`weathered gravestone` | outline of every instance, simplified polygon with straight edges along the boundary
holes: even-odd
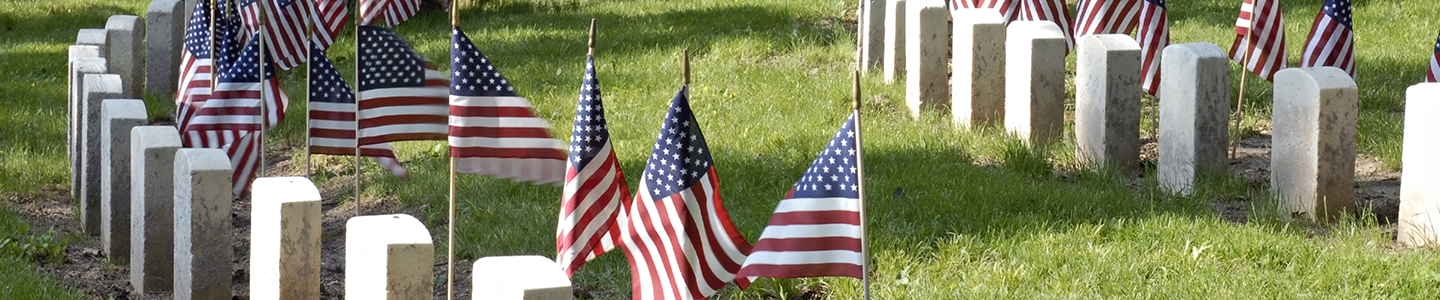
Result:
[[[1006,25],[1002,15],[995,9],[961,9],[956,11],[953,26],[952,66],[951,103],[953,121],[960,127],[967,128],[1002,122],[1005,113],[1006,69]]]
[[[1160,102],[1157,179],[1161,190],[1168,193],[1186,195],[1192,192],[1195,179],[1200,173],[1223,171],[1226,166],[1227,116],[1230,110],[1228,105],[1230,98],[1230,60],[1226,52],[1218,46],[1208,43],[1187,43],[1167,46],[1162,52]]]
[[[883,27],[886,8],[885,0],[860,0],[860,4],[858,38],[859,36],[859,56],[858,60],[860,70],[867,71],[873,67],[879,67],[884,49],[884,34]]]
[[[231,231],[232,175],[229,158],[222,149],[180,149],[175,153],[173,218],[174,230],[174,253],[173,260],[174,298],[179,300],[198,299],[229,299],[232,295],[232,267]]]
[[[130,155],[131,147],[131,132],[133,127],[146,125],[148,118],[143,100],[133,99],[107,99],[102,102],[101,117],[101,198],[101,244],[107,258],[117,260],[129,258],[131,191]]]
[[[108,49],[106,51],[109,72],[122,76],[123,84],[123,95],[127,98],[142,98],[143,94],[145,57],[143,41],[145,32],[144,20],[136,16],[126,15],[116,15],[110,17],[106,24]]]
[[[181,27],[187,27],[189,22],[190,18],[193,17],[194,11],[200,0],[183,0],[183,4],[181,4],[184,8],[184,12],[182,20],[186,24]]]
[[[138,126],[131,129],[131,158],[130,249],[130,281],[135,291],[171,291],[173,282],[174,230],[173,216],[175,156],[182,145],[177,129],[173,126]]]
[[[70,177],[71,184],[70,193],[72,198],[79,199],[82,193],[81,186],[83,170],[81,161],[83,149],[82,144],[83,128],[81,124],[83,113],[81,102],[83,89],[83,76],[87,74],[107,74],[105,59],[99,57],[100,52],[99,47],[91,45],[74,45],[69,48],[68,105],[68,127],[67,134],[68,142],[67,147],[69,154],[71,170]]]
[[[322,233],[321,197],[319,191],[311,181],[303,177],[268,177],[257,179],[252,185],[252,199],[250,269],[250,294],[253,299],[320,299],[321,281],[321,248],[320,240]]]
[[[119,75],[111,74],[87,74],[82,77],[83,84],[81,109],[82,113],[80,125],[83,129],[79,131],[83,147],[81,155],[82,175],[80,202],[80,219],[85,233],[94,236],[101,235],[101,146],[102,142],[101,131],[101,107],[104,100],[121,98],[122,82]]]
[[[906,47],[904,31],[906,25],[905,18],[907,11],[905,7],[907,0],[888,0],[884,21],[884,48],[882,68],[883,78],[886,83],[893,83],[897,77],[905,74],[905,55]]]
[[[1047,21],[1017,21],[1010,24],[1007,32],[1005,49],[1007,61],[1005,66],[1006,70],[1004,120],[1007,130],[1029,144],[1036,145],[1058,140],[1064,132],[1064,103],[1066,99],[1065,70],[1067,45],[1063,31],[1055,23]]]
[[[1075,118],[1076,156],[1083,161],[1096,165],[1108,165],[1124,170],[1132,170],[1138,166],[1140,144],[1139,137],[1140,102],[1143,91],[1141,86],[1140,61],[1141,50],[1134,38],[1119,34],[1104,34],[1100,35],[1085,35],[1080,38],[1077,64]]]
[[[1404,132],[1402,154],[1402,162],[1405,170],[1401,175],[1400,202],[1397,229],[1397,241],[1403,246],[1430,246],[1440,243],[1440,158],[1436,158],[1436,153],[1440,153],[1440,139],[1435,139],[1435,133],[1440,131],[1440,102],[1440,83],[1422,83],[1410,87],[1407,91],[1407,99],[1405,106]]]
[[[907,13],[905,34],[906,50],[906,97],[907,105],[913,117],[919,117],[922,110],[942,110],[948,108],[949,90],[946,63],[950,35],[948,21],[949,12],[943,1],[929,0],[917,0],[906,4]]]
[[[1358,113],[1358,90],[1355,81],[1343,70],[1332,67],[1290,68],[1278,71],[1275,76],[1272,124],[1271,185],[1282,199],[1281,212],[1322,221],[1335,220],[1343,212],[1355,213],[1354,165],[1356,154],[1356,125]]]
[[[398,214],[353,217],[346,222],[346,241],[345,296],[350,299],[427,299],[432,297],[435,279],[432,273],[434,261],[434,248],[428,229],[416,219],[408,215]]]
[[[109,48],[108,43],[108,33],[106,29],[90,28],[78,29],[76,45],[84,45],[97,46],[100,52],[99,57],[108,57],[107,52]]]
[[[499,256],[497,257],[485,257],[476,261],[472,270],[472,299],[521,300],[568,300],[574,298],[569,278],[553,260],[540,256]]]
[[[172,95],[177,91],[180,52],[183,46],[184,32],[189,16],[185,15],[182,0],[154,0],[147,9],[145,19],[145,58],[144,62],[145,80],[145,92],[153,94]]]

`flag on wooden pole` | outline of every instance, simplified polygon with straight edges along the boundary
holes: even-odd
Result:
[[[308,6],[311,0],[242,0],[240,13],[247,29],[245,33],[248,38],[260,30],[264,30],[264,45],[274,66],[286,71],[306,61],[305,51],[306,21]],[[265,17],[264,28],[261,28],[260,16]],[[268,5],[261,5],[258,1],[273,1]],[[262,15],[261,9],[265,10]]]
[[[1329,66],[1343,69],[1353,78],[1355,74],[1354,34],[1352,22],[1351,0],[1325,0],[1316,18],[1308,37],[1299,67],[1308,67]]]
[[[1139,31],[1135,34],[1141,49],[1141,64],[1143,79],[1142,86],[1150,95],[1158,95],[1161,75],[1160,70],[1161,52],[1170,44],[1168,20],[1165,4],[1165,0],[1144,0],[1140,8]]]
[[[312,39],[318,46],[322,50],[328,49],[329,46],[333,44],[339,33],[349,21],[349,13],[344,0],[315,0],[314,8],[315,14],[312,18],[315,25],[314,35]]]
[[[1267,80],[1273,80],[1274,73],[1287,67],[1288,58],[1286,53],[1283,22],[1279,0],[1244,0],[1236,25],[1237,36],[1229,52],[1235,62],[1245,64],[1243,67]]]
[[[359,91],[360,145],[366,145],[408,140],[445,140],[448,120],[448,84],[443,73],[436,70],[433,64],[417,53],[405,40],[389,29],[372,26],[360,26],[357,30],[359,42],[357,47]]]
[[[310,69],[308,114],[310,154],[355,155],[356,131],[357,125],[355,120],[356,104],[353,91],[321,49],[312,45],[311,56],[308,65]],[[385,142],[360,146],[361,155],[371,157],[382,167],[401,177],[406,177],[408,173],[397,159],[389,144]]]
[[[460,173],[473,173],[527,182],[546,184],[559,184],[566,180],[566,157],[563,144],[548,134],[549,123],[535,116],[528,100],[518,95],[511,84],[475,46],[459,27],[452,27],[451,78],[449,102],[449,139],[451,154],[456,160],[456,171]]]
[[[557,227],[557,253],[556,262],[571,276],[585,263],[614,248],[613,235],[608,234],[616,221],[621,203],[630,201],[630,194],[611,142],[593,56],[587,61],[572,131],[569,158],[567,162],[566,178]]]
[[[238,196],[245,194],[259,167],[261,151],[259,144],[259,133],[267,126],[274,126],[283,119],[283,112],[288,105],[289,98],[280,87],[272,66],[268,61],[264,62],[265,72],[262,77],[258,69],[260,46],[253,39],[240,53],[235,61],[220,70],[212,97],[199,109],[183,131],[183,135],[189,142],[189,148],[218,148],[226,150],[232,164],[233,193]],[[263,121],[260,114],[263,100],[265,109]]]

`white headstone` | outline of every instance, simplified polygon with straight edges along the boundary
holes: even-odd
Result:
[[[1275,75],[1272,125],[1271,186],[1282,199],[1281,209],[1286,213],[1322,221],[1335,220],[1342,212],[1355,213],[1355,182],[1354,178],[1358,108],[1358,91],[1356,83],[1344,70],[1332,67],[1289,68],[1278,71]]]
[[[1226,52],[1218,46],[1208,43],[1187,43],[1167,46],[1162,53],[1161,76],[1159,129],[1158,138],[1157,179],[1161,190],[1173,194],[1188,195],[1193,192],[1194,182],[1198,175],[1209,172],[1223,171],[1226,166],[1229,103],[1230,98],[1230,60]]]
[[[108,33],[106,29],[90,28],[86,28],[84,29],[79,29],[77,35],[77,40],[76,45],[84,45],[97,46],[100,52],[99,57],[108,57],[107,52],[109,48],[108,43]]]
[[[1405,171],[1401,174],[1400,202],[1397,229],[1397,240],[1402,246],[1427,246],[1440,244],[1440,157],[1436,157],[1435,153],[1440,153],[1440,140],[1433,135],[1440,130],[1440,102],[1440,83],[1421,83],[1408,88],[1405,107],[1404,133],[1402,151],[1402,163]]]
[[[558,264],[547,258],[540,256],[496,256],[482,258],[476,261],[472,270],[472,299],[479,300],[485,299],[504,300],[565,300],[574,299],[570,280]]]
[[[952,98],[951,108],[954,123],[963,128],[1003,122],[1005,111],[1006,34],[1007,30],[1005,20],[997,9],[962,9],[955,12],[953,27],[954,36],[952,50],[953,54],[951,94]]]
[[[946,110],[949,105],[949,89],[946,65],[950,35],[948,21],[949,12],[943,1],[933,0],[917,0],[906,3],[907,15],[905,19],[907,28],[903,31],[906,35],[906,97],[907,105],[913,117],[919,117],[922,110]]]
[[[228,299],[232,297],[232,259],[233,255],[231,242],[233,225],[230,212],[232,204],[232,174],[229,158],[222,149],[181,149],[176,152],[174,170],[174,181],[175,195],[173,204],[174,244],[174,298],[178,300],[201,299]]]
[[[1080,38],[1077,62],[1075,118],[1076,156],[1082,161],[1097,165],[1108,165],[1124,170],[1132,170],[1139,166],[1139,134],[1140,102],[1143,91],[1141,84],[1140,61],[1141,49],[1135,39],[1123,34],[1104,34],[1100,35],[1085,35]]]
[[[144,71],[145,60],[143,43],[145,31],[144,20],[136,16],[126,15],[115,15],[110,17],[106,24],[108,48],[106,51],[109,65],[107,66],[110,72],[121,76],[123,81],[123,95],[127,98],[139,99],[143,97]]]
[[[884,36],[883,24],[886,11],[885,0],[859,0],[860,4],[858,38],[860,39],[859,46],[859,56],[858,60],[860,70],[867,71],[873,67],[879,67],[882,60]]]
[[[121,98],[121,80],[119,75],[109,74],[87,74],[82,77],[83,86],[81,108],[82,112],[80,130],[83,149],[81,154],[82,174],[80,201],[80,219],[85,233],[98,237],[101,233],[101,146],[102,142],[101,131],[101,106],[103,100]]]
[[[184,32],[189,16],[183,14],[185,10],[181,0],[154,0],[146,10],[145,41],[145,92],[160,95],[173,95],[177,90],[179,61],[184,39]]]
[[[1064,127],[1064,105],[1066,98],[1066,87],[1065,76],[1067,44],[1064,33],[1055,23],[1047,21],[1018,21],[1011,23],[1007,29],[1006,52],[1006,70],[1004,122],[1008,131],[1030,144],[1042,144],[1057,140],[1062,136]]]
[[[428,230],[420,221],[408,215],[398,214],[353,217],[346,222],[346,243],[345,294],[348,299],[428,299],[433,297],[434,282],[433,267],[435,255],[431,237]]]
[[[133,99],[107,99],[102,102],[101,115],[101,219],[101,244],[107,258],[118,260],[129,258],[130,242],[131,175],[130,171],[131,131],[133,127],[147,125],[148,117],[143,100]]]
[[[906,47],[904,30],[906,25],[905,18],[907,11],[905,7],[907,0],[887,0],[888,6],[884,18],[884,48],[882,68],[883,78],[886,83],[893,83],[896,78],[905,74],[905,55]]]
[[[70,56],[68,86],[68,128],[67,132],[69,159],[71,168],[70,179],[71,183],[70,194],[72,198],[79,199],[82,192],[81,187],[82,177],[82,154],[84,150],[82,142],[83,131],[82,122],[83,76],[87,74],[107,74],[105,59],[99,57],[99,47],[91,45],[76,45],[70,47]]]
[[[134,290],[147,292],[171,290],[173,282],[174,230],[173,209],[174,195],[174,162],[176,153],[182,145],[178,131],[174,126],[135,126],[131,132],[131,146],[130,261],[130,281]]]
[[[250,294],[252,299],[320,299],[321,281],[320,277],[322,222],[320,193],[311,181],[303,177],[267,177],[256,179],[252,185],[252,200],[253,204],[251,222]]]

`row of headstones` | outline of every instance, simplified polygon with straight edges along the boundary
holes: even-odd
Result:
[[[862,28],[862,68],[883,64],[885,79],[892,82],[899,72],[905,73],[907,106],[914,117],[923,111],[949,109],[955,124],[966,128],[1002,122],[1007,131],[1032,144],[1048,143],[1064,137],[1067,45],[1061,28],[1049,21],[1018,21],[1007,24],[997,9],[962,9],[955,12],[953,25],[947,23],[951,13],[940,0],[872,0],[871,14],[883,13],[884,27]],[[1285,200],[1287,212],[1312,218],[1346,209],[1354,211],[1354,167],[1358,94],[1355,81],[1338,68],[1288,68],[1275,76],[1271,183]],[[1209,42],[1170,45],[1161,52],[1158,133],[1158,180],[1163,191],[1180,194],[1191,194],[1197,175],[1226,169],[1230,83],[1229,58],[1223,49]],[[1086,35],[1078,38],[1075,117],[1076,155],[1084,161],[1127,169],[1138,167],[1141,93],[1141,48],[1133,38],[1125,35]],[[953,61],[947,77],[947,46]],[[883,41],[872,35],[883,28]],[[873,22],[877,16],[861,16]]]

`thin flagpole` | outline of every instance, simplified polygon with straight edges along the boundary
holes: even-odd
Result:
[[[215,89],[215,83],[220,71],[218,57],[218,53],[215,48],[215,44],[216,34],[215,30],[218,17],[216,12],[221,10],[217,8],[219,4],[218,0],[210,0],[211,4],[209,7],[210,10],[209,15],[210,22],[209,51],[211,63],[210,90],[212,94]],[[184,128],[180,128],[183,134]]]
[[[691,75],[690,56],[688,52],[688,49],[684,49],[682,53],[683,71],[682,84],[686,89],[686,97],[689,98],[689,94],[688,88],[691,82]]]
[[[870,299],[870,289],[869,268],[867,220],[865,211],[865,192],[863,156],[863,149],[861,109],[861,92],[859,75],[859,71],[853,71],[852,109],[855,116],[855,145],[856,153],[857,178],[859,182],[858,192],[860,205],[859,210],[861,234],[862,272],[862,287],[864,299]]]
[[[310,65],[314,63],[312,60],[312,50],[315,37],[314,32],[314,19],[316,18],[315,1],[301,1],[300,3],[306,5],[306,46],[305,50],[306,60],[306,90],[307,108],[305,138],[306,151],[305,156],[305,177],[310,178],[312,170],[311,165],[311,151],[312,147],[311,140],[311,120],[307,110],[313,109],[309,104],[311,87],[312,69]]]
[[[1242,77],[1239,89],[1239,93],[1238,102],[1235,113],[1235,118],[1232,128],[1232,138],[1229,158],[1233,160],[1237,157],[1238,147],[1242,138],[1242,130],[1238,127],[1242,124],[1245,93],[1245,87],[1248,80],[1248,74],[1251,73],[1248,69],[1248,64],[1255,46],[1251,39],[1253,35],[1254,27],[1256,16],[1254,11],[1259,11],[1255,4],[1259,3],[1256,1],[1252,7],[1252,13],[1250,19],[1250,25],[1247,31],[1244,39],[1245,43],[1245,47],[1243,47],[1244,55],[1242,58]]]
[[[455,254],[454,250],[455,240],[456,203],[455,199],[456,189],[456,160],[454,156],[450,154],[449,177],[448,218],[447,231],[448,229],[447,242],[447,300],[454,300],[454,286]],[[459,1],[452,1],[450,7],[450,15],[452,26],[452,36],[453,30],[458,29],[458,19]]]
[[[259,164],[255,178],[263,177],[265,172],[264,137],[264,132],[268,123],[265,92],[266,83],[265,74],[266,52],[265,48],[266,26],[266,14],[270,0],[262,0],[257,3],[260,7],[257,14],[259,32],[256,34],[256,38],[259,61],[257,68],[259,69],[259,83],[261,95],[259,103],[259,107],[260,125],[256,132],[257,151],[259,156]]]
[[[361,97],[361,70],[360,31],[358,27],[361,25],[362,15],[358,6],[363,4],[357,2],[356,17],[357,27],[355,32],[356,44],[356,49],[355,53],[357,59],[355,64],[356,86],[354,90],[356,102],[355,109],[355,132],[354,183],[354,189],[355,199],[354,208],[355,216],[360,216],[362,211],[361,206],[361,181],[360,158],[360,139],[361,135],[360,120],[361,111],[360,107]]]

